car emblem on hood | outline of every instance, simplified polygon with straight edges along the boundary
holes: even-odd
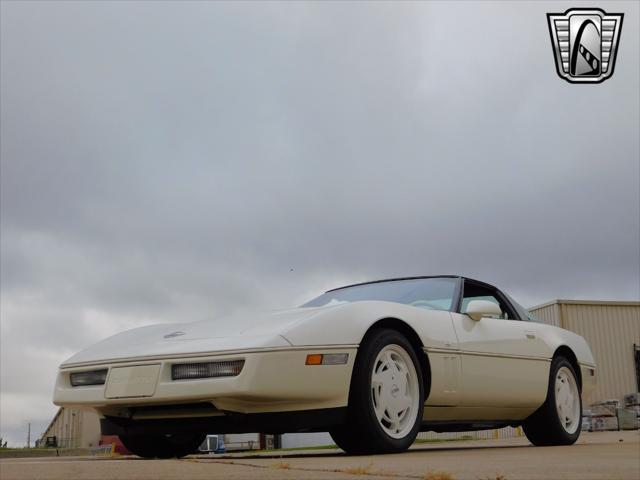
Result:
[[[176,337],[180,336],[185,335],[185,332],[181,331],[174,331],[174,332],[164,335],[163,339],[164,338],[167,339]]]

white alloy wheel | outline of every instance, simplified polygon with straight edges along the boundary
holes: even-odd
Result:
[[[418,376],[413,362],[410,356],[404,348],[395,344],[388,344],[378,354],[374,363],[371,378],[371,392],[374,411],[380,425],[386,434],[395,439],[401,439],[410,433],[414,426],[418,412],[420,393]]]
[[[557,372],[555,380],[555,400],[557,413],[561,424],[565,431],[572,435],[579,427],[581,422],[580,415],[580,394],[574,374],[568,368],[563,366]]]

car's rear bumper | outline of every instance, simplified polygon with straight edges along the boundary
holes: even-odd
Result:
[[[350,381],[356,352],[356,346],[320,346],[299,348],[217,354],[185,358],[143,359],[61,368],[58,374],[54,395],[54,403],[60,406],[93,408],[103,415],[131,416],[130,407],[134,407],[211,402],[219,412],[258,413],[334,408],[347,406]],[[106,394],[113,369],[122,367],[156,365],[158,373],[154,388],[144,396],[117,398],[107,398]],[[191,380],[171,380],[171,365],[178,363],[193,363],[244,359],[244,365],[239,375],[231,377],[222,377]],[[105,385],[78,387],[71,386],[70,374],[74,372],[104,369],[109,369]],[[339,365],[304,365],[307,355],[316,353],[348,353],[347,363]]]

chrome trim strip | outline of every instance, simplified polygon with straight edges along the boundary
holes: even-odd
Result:
[[[423,351],[426,353],[432,353],[453,354],[458,354],[461,352],[460,351],[456,349],[440,348],[431,348],[423,347]]]
[[[291,347],[269,347],[248,349],[232,350],[221,350],[208,352],[186,353],[181,354],[141,356],[98,360],[89,362],[65,363],[60,365],[60,370],[82,367],[102,365],[120,364],[125,363],[183,359],[190,358],[211,357],[235,355],[241,355],[255,353],[264,353],[309,350],[334,350],[353,349],[358,348],[358,344],[351,344],[347,345],[307,345]]]
[[[461,351],[461,355],[475,356],[492,357],[510,359],[522,359],[527,360],[542,361],[551,362],[551,358],[532,356],[524,355],[520,355],[510,354],[512,355],[494,353],[484,352],[465,351]]]
[[[551,358],[533,356],[523,355],[518,355],[512,354],[510,355],[497,353],[487,352],[481,352],[462,350],[453,349],[431,348],[423,348],[424,351],[428,353],[457,354],[462,355],[473,356],[494,357],[498,358],[515,359],[520,359],[542,361],[550,362]]]

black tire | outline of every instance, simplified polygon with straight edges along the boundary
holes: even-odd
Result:
[[[551,363],[547,397],[544,403],[534,414],[529,417],[523,425],[524,433],[532,444],[538,446],[565,445],[570,445],[576,442],[581,432],[582,407],[581,388],[574,366],[565,358],[560,356],[555,358]],[[566,368],[572,375],[578,390],[578,398],[580,414],[577,421],[577,428],[571,432],[566,429],[561,420],[558,411],[556,403],[556,378],[559,372],[562,368]]]
[[[386,329],[374,330],[364,341],[359,348],[355,363],[350,389],[347,423],[330,431],[332,438],[340,448],[350,454],[396,453],[406,450],[414,442],[421,425],[424,401],[424,383],[421,365],[411,343],[400,333],[394,330]],[[418,402],[411,430],[401,438],[394,438],[385,432],[375,413],[372,395],[372,385],[371,378],[377,356],[385,346],[394,345],[401,347],[409,356],[417,373]]]
[[[124,445],[129,451],[138,456],[144,458],[157,458],[161,459],[176,458],[180,458],[190,454],[195,453],[206,437],[206,434],[175,434],[173,435],[121,435],[120,439]]]

